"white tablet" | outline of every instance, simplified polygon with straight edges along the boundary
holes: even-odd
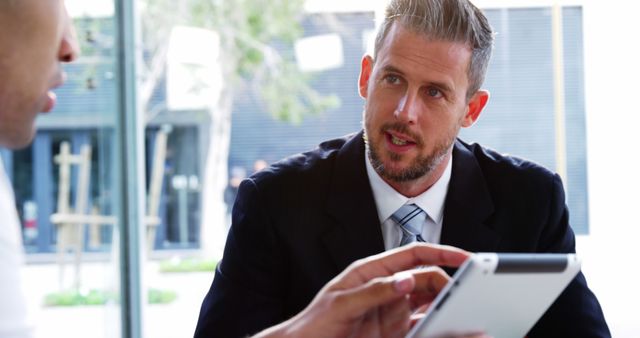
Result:
[[[446,287],[438,295],[423,317],[405,337],[410,338],[444,337],[483,332],[495,338],[511,338],[524,337],[580,270],[580,261],[575,254],[522,254],[478,253],[473,255],[460,267]]]

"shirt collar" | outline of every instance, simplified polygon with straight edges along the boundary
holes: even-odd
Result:
[[[428,190],[417,196],[412,198],[408,198],[398,192],[382,179],[372,166],[366,151],[365,153],[365,160],[368,177],[371,186],[379,217],[381,223],[385,222],[389,217],[403,205],[414,203],[424,210],[433,221],[438,224],[442,223],[444,209],[444,205],[451,176],[452,166],[452,158],[449,154],[448,164],[440,178]]]

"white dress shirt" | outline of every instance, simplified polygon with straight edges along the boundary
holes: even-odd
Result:
[[[33,327],[30,323],[22,280],[22,268],[24,261],[24,253],[20,233],[20,228],[14,201],[13,192],[5,172],[3,163],[0,158],[0,338],[25,338],[33,336]]]
[[[442,175],[430,189],[415,197],[409,198],[399,193],[382,179],[372,166],[368,157],[365,151],[365,159],[368,178],[371,186],[379,217],[384,241],[385,249],[388,250],[399,246],[402,236],[402,231],[390,217],[394,213],[402,206],[406,204],[415,204],[424,210],[427,214],[422,230],[422,236],[426,242],[433,243],[439,243],[442,228],[444,207],[446,197],[451,176],[451,168],[452,164],[451,155],[448,160],[448,164]]]

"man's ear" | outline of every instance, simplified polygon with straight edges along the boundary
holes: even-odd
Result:
[[[359,78],[359,93],[362,98],[366,99],[368,95],[368,85],[370,78],[373,66],[373,58],[369,55],[365,55],[362,59],[361,64],[361,68]]]
[[[484,90],[478,90],[472,97],[469,101],[467,105],[467,112],[464,118],[462,123],[462,127],[470,127],[476,122],[480,115],[483,109],[488,101],[490,95],[488,91]]]

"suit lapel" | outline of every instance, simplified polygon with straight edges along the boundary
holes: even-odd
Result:
[[[365,148],[361,131],[346,142],[339,152],[336,159],[326,204],[327,212],[335,222],[329,225],[328,230],[323,236],[323,240],[340,272],[355,260],[385,251],[379,220],[365,166],[364,159]],[[480,167],[473,153],[458,141],[454,145],[453,153],[452,174],[445,205],[441,243],[458,247],[474,252],[483,251],[496,251],[500,238],[498,234],[486,224],[494,209],[491,197]]]
[[[355,260],[384,251],[384,244],[376,207],[365,166],[363,133],[360,132],[346,142],[337,155],[335,163],[326,206],[328,214],[335,221],[323,238],[326,245],[340,272]]]
[[[456,141],[453,152],[452,174],[445,205],[441,243],[458,247],[474,252],[483,251],[496,251],[499,240],[499,235],[486,225],[487,218],[493,213],[494,208],[491,197],[480,167],[473,153],[466,148],[460,141]]]

